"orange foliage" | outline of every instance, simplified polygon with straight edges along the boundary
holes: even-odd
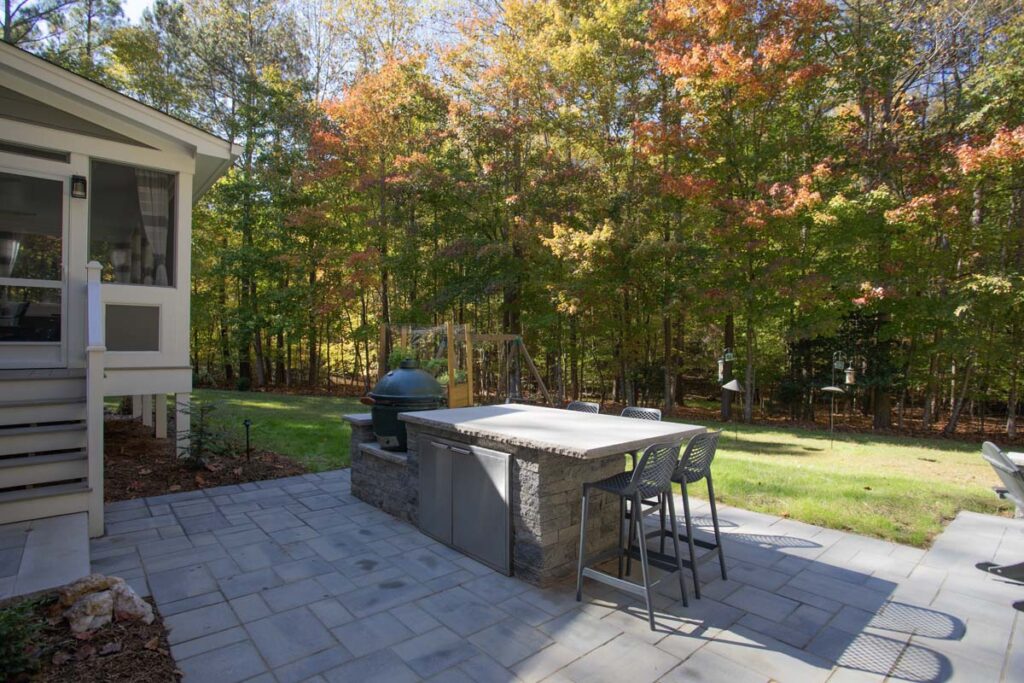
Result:
[[[956,148],[954,152],[962,172],[966,174],[981,171],[993,166],[1020,164],[1024,159],[1024,125],[1011,129],[1003,128],[999,129],[988,143],[980,145],[965,144]]]

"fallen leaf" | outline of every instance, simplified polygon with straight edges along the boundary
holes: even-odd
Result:
[[[99,654],[101,656],[106,656],[120,652],[121,652],[122,648],[122,644],[119,642],[113,641],[115,642],[110,642],[105,645],[100,649]]]
[[[149,468],[142,468],[137,472],[141,475],[147,475],[152,473],[152,470]]]
[[[234,475],[238,476],[242,476],[244,470],[240,467],[233,469],[232,471]]]
[[[197,486],[201,488],[206,484],[205,480],[202,476],[201,474],[196,474],[195,477],[195,482]]]
[[[65,663],[71,659],[71,655],[64,651],[57,651],[53,656],[51,661],[54,666],[59,666]]]
[[[78,661],[83,661],[96,655],[96,648],[91,645],[87,644],[78,648],[75,657]]]
[[[175,484],[168,487],[168,490],[173,492],[176,491],[180,491],[182,487],[180,486],[182,485]]]
[[[214,463],[206,463],[204,466],[207,471],[215,473],[218,472],[223,468],[219,465]]]
[[[148,650],[157,650],[159,647],[159,637],[154,637],[148,641],[144,644],[144,648]]]
[[[864,489],[864,490],[871,491],[872,489],[873,488],[869,486],[865,486]]]

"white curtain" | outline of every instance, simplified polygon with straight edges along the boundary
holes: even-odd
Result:
[[[169,205],[173,178],[165,173],[140,169],[135,169],[141,219],[147,241],[152,249],[153,264],[152,279],[147,275],[145,284],[154,284],[160,286],[168,286],[168,275],[166,263],[167,239],[170,226]]]
[[[20,241],[11,233],[0,233],[0,277],[11,277],[18,255],[20,248]]]

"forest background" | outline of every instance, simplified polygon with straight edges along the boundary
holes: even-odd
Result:
[[[1016,439],[1024,339],[1024,7],[1012,0],[503,0],[157,0],[136,23],[126,20],[119,0],[3,0],[3,39],[241,145],[242,153],[231,171],[197,205],[193,222],[192,359],[198,385],[360,393],[371,387],[392,353],[394,325],[468,324],[474,331],[520,334],[556,397],[659,406],[672,413],[698,397],[718,402],[720,384],[737,376],[743,386],[741,418],[828,419],[823,386],[842,382],[849,367],[857,378],[839,407],[872,428],[953,433],[987,429]]]

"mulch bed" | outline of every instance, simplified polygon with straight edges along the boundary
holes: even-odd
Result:
[[[205,466],[198,467],[189,461],[177,457],[173,439],[155,439],[151,428],[131,419],[112,418],[105,422],[105,484],[104,499],[108,502],[235,484],[299,475],[307,472],[305,467],[285,456],[269,452],[254,451],[247,460],[244,452],[236,455],[212,458]]]
[[[181,681],[181,676],[170,653],[165,627],[151,599],[146,599],[154,608],[154,622],[148,625],[141,621],[124,621],[114,622],[92,632],[87,639],[76,638],[71,632],[66,620],[62,618],[56,593],[49,593],[41,597],[19,598],[0,605],[0,609],[24,600],[30,600],[36,603],[30,618],[40,626],[39,634],[33,639],[31,656],[37,663],[35,671],[17,676],[8,680],[19,682],[23,681],[101,683],[160,683]]]

